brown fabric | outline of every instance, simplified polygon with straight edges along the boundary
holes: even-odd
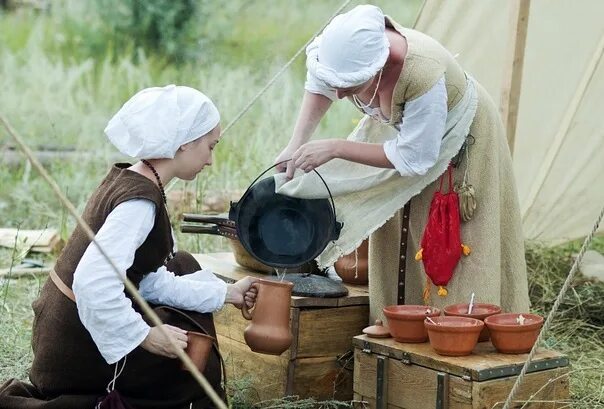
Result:
[[[460,225],[462,241],[472,249],[472,254],[462,257],[447,288],[450,292],[445,298],[437,295],[436,287],[432,286],[430,305],[442,308],[446,305],[468,301],[472,292],[476,293],[477,301],[498,304],[506,311],[524,312],[529,310],[529,303],[522,226],[511,158],[503,125],[495,104],[481,85],[477,84],[478,108],[470,130],[475,142],[469,149],[469,182],[475,187],[477,206],[473,219]],[[462,97],[466,86],[461,84],[463,71],[447,50],[427,35],[404,28],[388,18],[390,25],[406,37],[410,49],[393,96],[393,118],[401,115],[405,102],[423,95],[444,73],[450,108]],[[402,217],[400,211],[370,237],[369,258],[370,323],[383,318],[383,306],[397,304],[397,268],[400,262],[399,248]],[[430,203],[438,184],[437,179],[411,200],[406,268],[405,300],[407,304],[423,304],[422,292],[426,279],[422,263],[415,261],[413,255],[419,250],[421,237],[426,224]],[[455,181],[460,182],[468,165],[465,158],[455,170]]]
[[[31,385],[12,380],[0,388],[0,409],[76,409],[93,408],[97,399],[105,394],[105,388],[113,376],[114,365],[108,365],[101,355],[89,334],[80,321],[75,303],[64,295],[51,280],[47,280],[38,299],[33,303],[34,315],[32,342],[34,358],[30,374]],[[115,165],[88,202],[83,216],[95,232],[99,230],[108,214],[121,202],[135,198],[144,198],[154,201],[157,210],[155,224],[147,239],[137,251],[133,265],[126,273],[137,287],[144,275],[157,270],[163,263],[172,247],[169,220],[158,188],[148,179],[134,172],[126,170],[127,164]],[[137,346],[128,356],[124,371],[117,381],[116,387],[128,403],[138,409],[189,408],[189,403],[194,402],[194,408],[204,408],[210,406],[203,391],[187,371],[180,370],[180,361],[154,355]],[[57,274],[69,288],[72,284],[74,271],[89,242],[82,231],[76,227],[56,265]],[[176,257],[167,263],[167,268],[179,276],[200,270],[200,266],[189,253],[177,253]],[[218,354],[213,355],[204,373],[213,387],[221,393],[220,384],[221,375]],[[189,330],[199,331],[198,327],[174,313],[156,309],[162,321]],[[215,331],[211,314],[186,312],[214,338]]]
[[[113,166],[109,173],[89,199],[82,216],[94,233],[98,231],[111,211],[122,202],[133,199],[141,198],[153,201],[156,209],[155,225],[145,241],[136,252],[133,264],[127,271],[128,278],[136,285],[141,281],[143,275],[156,270],[163,264],[173,246],[171,232],[170,221],[159,188],[149,179],[137,173],[126,169],[131,165],[127,163],[121,163]],[[77,226],[67,242],[55,265],[55,270],[63,282],[70,288],[72,288],[73,274],[81,258],[90,242],[83,229]]]

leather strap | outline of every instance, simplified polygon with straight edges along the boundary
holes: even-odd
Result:
[[[400,251],[398,277],[398,289],[397,304],[400,305],[405,304],[405,287],[407,252],[408,231],[409,227],[410,209],[410,201],[403,207],[403,214],[401,224],[401,232]]]
[[[61,292],[68,298],[75,303],[76,302],[75,295],[71,289],[63,282],[54,269],[53,268],[50,272],[50,278],[59,290]]]

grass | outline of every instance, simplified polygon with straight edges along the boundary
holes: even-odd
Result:
[[[50,13],[21,10],[0,16],[0,110],[32,147],[48,146],[95,153],[91,159],[84,161],[54,161],[46,167],[77,208],[82,209],[86,199],[106,172],[115,151],[106,141],[102,131],[108,119],[130,95],[143,87],[175,83],[199,88],[214,99],[221,112],[224,127],[339,5],[340,1],[307,0],[303,7],[285,0],[273,0],[268,8],[265,1],[202,2],[200,58],[176,65],[163,56],[122,46],[120,54],[111,42],[99,37],[99,20],[81,1],[56,0]],[[232,129],[218,146],[214,165],[193,182],[177,186],[194,192],[198,206],[212,192],[245,188],[261,170],[270,165],[291,134],[301,95],[304,76],[304,61],[301,57]],[[603,332],[604,286],[578,277],[567,295],[545,344],[568,354],[574,367],[571,378],[572,408],[593,408],[604,405],[602,371],[604,356]],[[16,167],[0,166],[0,226],[28,229],[57,228],[66,238],[74,225],[42,179],[24,162]],[[32,356],[30,345],[32,312],[30,304],[37,296],[44,278],[31,276],[0,281],[0,382],[11,377],[25,379]],[[563,246],[549,248],[531,244],[527,249],[531,298],[534,312],[545,314],[550,308],[578,249],[576,242]],[[352,129],[359,116],[350,104],[334,104],[318,132],[318,137],[343,137]],[[177,233],[178,246],[195,252],[227,249],[225,239]],[[396,0],[373,1],[402,23],[412,22],[419,0],[403,7]],[[339,407],[342,402],[321,402],[289,398],[281,402],[263,402],[261,407]],[[233,383],[233,407],[251,407],[244,379]],[[25,254],[8,249],[0,249],[0,268],[18,264]],[[0,130],[0,150],[13,144]],[[593,247],[604,251],[604,239],[597,239]]]

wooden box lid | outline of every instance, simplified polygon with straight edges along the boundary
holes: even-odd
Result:
[[[259,278],[266,278],[271,276],[250,270],[237,264],[232,253],[228,252],[218,252],[220,253],[194,254],[193,255],[202,267],[211,269],[214,273],[228,283],[234,282],[246,276],[251,276]],[[348,295],[343,297],[331,298],[308,297],[292,296],[291,307],[339,307],[357,305],[369,305],[369,295],[367,285],[357,285],[343,284],[348,290]]]
[[[396,342],[393,338],[370,338],[365,335],[360,335],[353,338],[353,345],[364,352],[378,354],[402,361],[407,364],[414,364],[465,378],[465,379],[479,381],[516,375],[520,373],[528,354],[502,354],[497,352],[491,342],[484,342],[478,343],[471,355],[460,357],[450,357],[438,355],[432,348],[429,342],[413,344]],[[568,366],[569,362],[567,357],[556,351],[545,349],[538,349],[530,366],[528,372],[533,372],[560,367]]]

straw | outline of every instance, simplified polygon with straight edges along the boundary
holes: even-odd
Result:
[[[436,322],[428,316],[427,315],[426,320],[427,320],[431,323],[435,325],[440,325],[440,324]]]
[[[476,293],[472,292],[470,301],[468,309],[468,314],[471,314],[474,304],[475,294]]]

